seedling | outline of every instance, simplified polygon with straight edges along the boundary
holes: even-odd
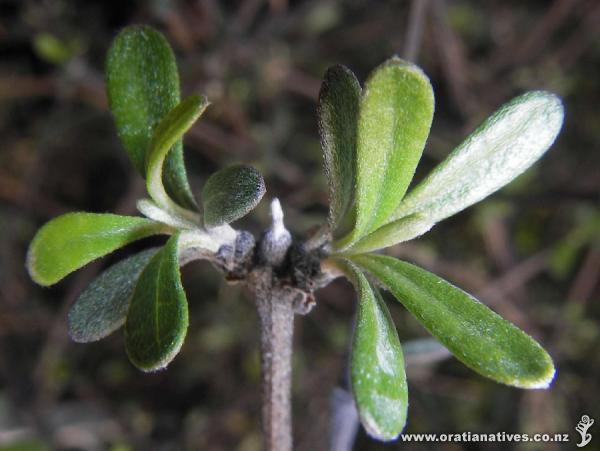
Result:
[[[202,213],[189,186],[183,161],[182,138],[209,105],[205,97],[193,96],[180,100],[178,75],[173,52],[161,34],[148,27],[136,26],[124,29],[113,42],[107,61],[107,91],[118,134],[135,167],[145,179],[149,198],[139,200],[137,205],[144,218],[92,213],[73,213],[55,218],[41,228],[30,245],[26,264],[33,280],[44,286],[51,286],[82,266],[138,239],[159,234],[170,236],[163,247],[142,251],[108,268],[83,292],[70,311],[68,320],[70,336],[79,343],[99,340],[124,325],[125,348],[133,365],[146,372],[165,368],[183,346],[188,324],[188,304],[180,278],[180,266],[196,259],[210,260],[230,281],[245,283],[255,297],[260,320],[263,410],[263,428],[267,450],[291,450],[290,379],[294,314],[307,314],[314,304],[313,292],[342,274],[352,281],[358,294],[357,316],[351,351],[351,386],[361,421],[369,435],[381,440],[393,440],[402,432],[406,421],[408,399],[402,347],[379,288],[388,289],[427,330],[468,367],[495,381],[520,388],[547,388],[556,373],[551,358],[535,340],[465,292],[424,269],[375,252],[422,235],[439,222],[495,192],[531,166],[552,145],[563,123],[563,107],[556,95],[541,91],[529,92],[508,102],[492,115],[422,181],[408,190],[431,127],[435,99],[428,77],[415,65],[394,57],[374,70],[362,88],[351,71],[340,65],[326,71],[318,102],[319,128],[329,186],[330,204],[328,222],[315,234],[303,240],[294,240],[284,225],[283,211],[277,199],[271,201],[272,224],[259,239],[230,225],[253,209],[265,194],[265,184],[258,170],[240,164],[223,169],[209,177],[202,191]]]

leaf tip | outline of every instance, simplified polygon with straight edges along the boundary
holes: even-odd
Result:
[[[548,389],[552,384],[555,378],[556,374],[556,369],[550,357],[546,355],[548,365],[544,369],[544,370],[538,377],[532,378],[523,379],[516,381],[512,384],[520,388],[529,389]]]
[[[405,421],[400,429],[390,430],[381,427],[377,420],[372,417],[370,413],[365,413],[360,415],[361,423],[368,435],[380,441],[387,442],[393,441],[397,439],[401,434],[405,426]]]
[[[194,103],[199,108],[205,109],[206,108],[211,105],[211,103],[208,99],[206,95],[202,94],[194,94],[190,96],[190,97]]]
[[[322,98],[325,93],[331,88],[331,84],[337,81],[349,81],[360,89],[360,85],[354,73],[347,66],[340,64],[336,64],[327,68],[323,77],[323,82],[321,88],[319,97]]]
[[[43,276],[39,272],[37,268],[37,261],[34,248],[36,240],[34,239],[30,245],[26,255],[26,269],[31,279],[37,284],[41,286],[48,286],[52,284],[45,280]]]
[[[168,364],[171,362],[172,358],[168,360],[157,362],[150,364],[148,362],[144,362],[134,359],[131,354],[127,354],[131,362],[136,368],[145,373],[152,373],[167,369]]]
[[[90,343],[99,340],[104,337],[92,337],[88,331],[86,334],[86,329],[77,324],[74,318],[73,307],[69,313],[67,317],[67,332],[69,337],[73,342],[78,343]]]
[[[552,125],[557,125],[559,130],[564,120],[565,111],[562,99],[557,94],[547,91],[541,90],[537,90],[524,94],[530,96],[536,103],[535,107],[543,108],[547,117],[553,120]]]
[[[42,249],[42,244],[47,238],[46,236],[49,229],[55,220],[51,220],[40,228],[30,243],[25,260],[26,269],[31,279],[37,284],[43,287],[48,287],[60,281],[63,277],[54,276],[44,269],[44,265],[40,261],[39,254]]]
[[[420,66],[417,65],[410,61],[404,59],[397,55],[393,55],[381,64],[374,72],[376,72],[381,69],[396,70],[400,69],[404,72],[408,72],[415,75],[430,86],[431,86],[430,79]],[[431,95],[433,92],[431,89]]]
[[[179,353],[185,340],[185,332],[172,344],[174,346],[165,354],[158,359],[151,359],[138,358],[134,351],[127,346],[125,348],[130,362],[137,368],[143,372],[150,373],[166,370],[169,365]],[[127,329],[125,329],[125,333],[127,334]]]

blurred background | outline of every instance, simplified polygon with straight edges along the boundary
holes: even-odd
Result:
[[[135,200],[143,196],[144,186],[119,143],[107,107],[103,78],[104,55],[119,28],[134,23],[147,23],[164,32],[178,55],[183,93],[206,93],[213,105],[186,137],[186,161],[195,193],[209,174],[226,163],[243,162],[255,165],[266,176],[268,195],[281,197],[289,227],[300,236],[326,219],[327,195],[316,125],[315,102],[324,69],[335,63],[346,64],[363,80],[372,69],[394,53],[417,62],[431,78],[436,94],[436,111],[431,136],[416,175],[419,180],[496,107],[526,90],[544,88],[563,96],[567,114],[564,128],[552,150],[528,172],[490,199],[436,226],[427,236],[386,251],[428,268],[469,292],[538,339],[553,356],[559,373],[548,391],[524,391],[498,385],[473,373],[454,359],[437,360],[430,355],[408,355],[410,402],[407,432],[451,432],[570,433],[570,444],[379,444],[359,430],[354,450],[413,449],[575,449],[575,426],[584,413],[600,422],[600,290],[600,149],[600,4],[597,0],[507,1],[422,0],[389,2],[359,0],[339,1],[243,0],[138,1],[0,0],[0,420],[0,450],[260,450],[258,330],[252,302],[239,286],[227,286],[209,264],[195,263],[182,271],[190,305],[190,327],[185,346],[166,372],[142,374],[127,361],[121,331],[98,343],[83,345],[68,341],[65,315],[78,294],[105,267],[127,254],[153,244],[147,239],[85,268],[50,289],[33,285],[23,266],[27,245],[37,229],[54,215],[77,210],[135,214]],[[310,451],[327,449],[329,400],[334,387],[343,382],[355,299],[349,284],[338,281],[317,293],[317,306],[309,316],[296,319],[294,370],[294,430],[296,449]],[[403,341],[427,338],[427,332],[390,297],[390,307]],[[257,233],[268,224],[265,203],[238,225]],[[596,424],[589,431],[595,436],[586,449],[600,449],[600,430]]]

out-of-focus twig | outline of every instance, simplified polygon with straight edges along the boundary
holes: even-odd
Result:
[[[509,293],[523,286],[527,282],[547,268],[548,260],[548,252],[542,251],[517,264],[497,278],[488,283],[486,289],[481,292],[481,297],[495,297],[500,293]]]
[[[560,62],[562,70],[566,70],[573,66],[578,59],[583,55],[591,44],[597,41],[597,37],[600,30],[597,23],[600,23],[600,4],[596,1],[590,2],[582,15],[581,21],[572,34],[559,48],[556,53],[556,59]]]
[[[412,0],[408,21],[406,36],[402,53],[403,57],[407,60],[416,62],[421,43],[423,33],[423,29],[429,0]]]
[[[568,302],[584,305],[589,300],[600,279],[600,250],[592,246],[588,251],[569,291],[567,297]]]
[[[577,4],[577,0],[555,0],[544,16],[535,23],[535,25],[524,39],[520,38],[514,37],[515,41],[504,45],[500,46],[496,54],[492,56],[492,60],[490,64],[496,72],[508,66],[512,66],[527,62],[546,45],[550,37],[563,23],[567,19],[573,8]]]
[[[238,11],[233,20],[231,29],[234,34],[243,34],[251,25],[263,4],[264,4],[264,0],[244,0],[238,10]]]
[[[465,119],[470,116],[476,109],[473,94],[470,90],[469,83],[469,76],[470,70],[462,44],[449,25],[447,18],[447,5],[445,0],[436,0],[431,5],[433,22],[434,20],[433,32],[443,73],[447,81],[451,97],[455,107]]]
[[[330,397],[330,408],[331,414],[329,451],[352,451],[355,439],[359,426],[359,416],[357,411],[352,393],[340,387],[336,387]]]

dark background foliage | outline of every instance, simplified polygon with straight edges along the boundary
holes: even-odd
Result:
[[[599,284],[600,270],[599,227],[600,39],[600,4],[594,0],[514,1],[325,1],[247,0],[239,2],[196,1],[0,1],[0,320],[0,449],[167,450],[260,450],[257,318],[250,299],[239,286],[226,286],[208,264],[196,263],[183,270],[191,311],[191,323],[184,349],[167,371],[142,375],[127,361],[120,332],[97,344],[81,345],[70,342],[66,334],[66,312],[78,294],[103,267],[152,241],[147,240],[89,266],[49,290],[34,286],[23,269],[27,244],[41,223],[68,210],[113,211],[132,214],[144,187],[119,144],[106,104],[103,81],[103,61],[110,42],[120,28],[131,23],[149,23],[165,33],[178,55],[184,94],[206,93],[213,105],[186,138],[186,157],[195,193],[210,173],[226,163],[243,162],[255,165],[266,176],[268,195],[281,197],[291,230],[300,235],[326,219],[327,199],[315,118],[315,100],[325,68],[335,62],[350,66],[362,81],[371,69],[393,54],[412,57],[431,76],[437,99],[432,134],[417,173],[419,179],[488,114],[506,100],[528,89],[545,88],[563,96],[568,117],[556,145],[539,164],[491,199],[439,225],[423,239],[389,249],[389,253],[421,264],[470,292],[541,341],[555,359],[559,374],[549,391],[522,391],[485,381],[452,358],[431,365],[409,357],[410,406],[407,432],[476,432],[569,433],[574,448],[574,427],[584,412],[600,422]],[[355,297],[347,282],[337,282],[318,292],[318,305],[310,315],[296,320],[294,371],[295,442],[298,450],[325,450],[329,397],[334,386],[343,382]],[[360,432],[355,449],[560,449],[561,444],[377,444]],[[416,321],[390,299],[391,307],[402,340],[428,336]],[[267,210],[263,204],[241,224],[256,233],[267,224]],[[600,430],[595,424],[590,450],[600,442]]]

